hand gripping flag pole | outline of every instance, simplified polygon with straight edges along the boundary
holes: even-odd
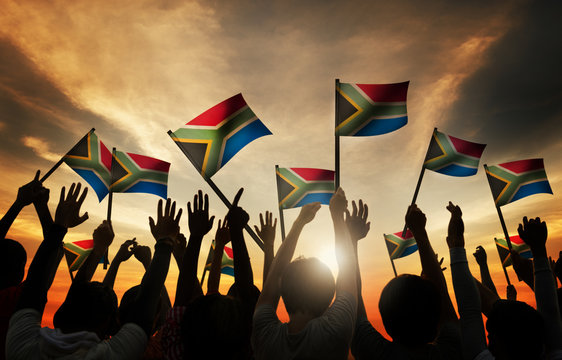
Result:
[[[42,183],[61,165],[64,161],[64,156],[46,173],[39,181]],[[95,128],[92,128],[89,132],[74,145],[72,149],[67,152],[67,154],[72,152],[77,146],[87,139],[88,136],[95,131]]]
[[[230,209],[232,205],[231,203],[222,192],[211,179],[205,174],[201,174],[203,178],[211,188],[227,207]],[[198,167],[196,163],[188,152],[183,148],[174,140],[176,138],[175,133],[168,129],[168,134],[188,159],[192,163],[197,170]],[[255,233],[247,223],[244,228],[248,233],[254,240],[259,247],[263,250],[263,243],[259,237]]]

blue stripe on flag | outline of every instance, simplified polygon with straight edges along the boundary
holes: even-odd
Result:
[[[96,193],[100,203],[108,193],[108,188],[100,179],[93,170],[80,169],[72,168],[73,170],[85,180]]]
[[[402,127],[407,124],[407,116],[402,117],[387,119],[375,119],[370,121],[367,125],[362,128],[356,133],[352,136],[368,136],[379,135],[391,132],[396,130]]]
[[[221,269],[221,273],[224,274],[232,276],[234,276],[234,271],[233,267],[229,266],[226,266]]]
[[[475,175],[479,169],[471,167],[467,167],[455,164],[451,164],[440,169],[435,171],[446,175],[453,176],[462,177]]]
[[[161,197],[165,199],[167,198],[167,185],[163,184],[143,181],[141,181],[130,187],[126,192],[129,193],[148,193],[156,195]]]
[[[307,204],[315,202],[319,202],[326,205],[329,205],[330,200],[333,194],[331,192],[329,193],[311,193],[304,196],[294,207],[300,207]]]
[[[399,257],[399,258],[407,256],[412,254],[418,250],[417,244],[415,243],[412,245],[407,247],[404,251]]]
[[[228,162],[231,158],[245,146],[249,143],[258,138],[263,136],[272,134],[266,126],[258,119],[248,125],[242,128],[226,141],[223,155],[222,160],[220,166],[222,166]]]
[[[514,195],[510,202],[513,202],[520,199],[534,194],[541,193],[547,193],[552,194],[552,190],[549,184],[548,180],[544,180],[536,182],[522,185],[519,189]]]

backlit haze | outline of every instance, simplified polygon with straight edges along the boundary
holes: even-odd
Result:
[[[334,168],[334,82],[383,83],[410,81],[407,104],[409,123],[400,130],[377,137],[341,138],[341,183],[349,200],[362,198],[369,206],[371,231],[359,246],[364,295],[370,320],[382,331],[377,305],[380,291],[393,274],[382,234],[402,230],[406,208],[410,203],[433,128],[463,139],[487,144],[481,163],[493,164],[536,157],[542,157],[554,195],[537,194],[501,208],[511,234],[525,215],[546,219],[549,231],[548,251],[554,257],[562,247],[562,129],[562,41],[561,2],[377,1],[25,1],[0,0],[0,181],[0,207],[4,213],[15,198],[18,187],[31,180],[37,168],[45,172],[92,127],[107,146],[171,161],[168,195],[183,205],[182,230],[187,233],[186,203],[199,188],[210,194],[211,213],[221,219],[227,210],[165,132],[177,128],[214,105],[239,92],[273,134],[250,143],[212,178],[231,200],[239,187],[246,187],[240,205],[250,213],[250,225],[259,224],[259,213],[268,210],[278,214],[274,166]],[[427,227],[434,250],[450,263],[445,238],[449,215],[444,205],[450,200],[462,206],[466,228],[466,247],[470,254],[479,244],[486,248],[493,279],[504,297],[506,284],[493,239],[503,235],[482,166],[474,177],[457,178],[426,171],[417,202],[428,218]],[[153,246],[147,218],[155,213],[158,197],[144,194],[115,194],[112,219],[116,237],[110,249],[110,260],[124,240],[136,237],[140,244]],[[333,232],[328,209],[325,205],[303,232],[295,255],[318,256],[337,272],[333,248]],[[22,242],[28,252],[28,265],[41,240],[41,229],[32,206],[22,212],[7,236]],[[65,241],[85,240],[106,216],[107,198],[101,204],[91,190],[83,206],[90,219],[68,233]],[[50,292],[44,323],[52,324],[52,314],[61,303],[71,282],[63,259]],[[142,266],[133,257],[119,268],[115,289],[118,296],[142,279]],[[44,184],[51,189],[50,209],[54,212],[61,186],[84,180],[64,164]],[[250,236],[246,236],[257,286],[261,288],[263,255]],[[418,253],[396,261],[398,273],[420,273]],[[535,304],[532,294],[509,267],[508,272],[522,300]],[[217,221],[203,241],[198,270],[201,275]],[[173,259],[166,284],[173,299],[178,271]],[[285,210],[287,233],[299,210]],[[233,279],[223,274],[221,289],[225,294]],[[479,278],[477,264],[469,254],[471,272]],[[94,279],[101,280],[106,272],[99,268]],[[445,271],[451,292],[450,270]]]

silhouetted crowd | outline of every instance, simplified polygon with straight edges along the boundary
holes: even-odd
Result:
[[[446,240],[450,251],[450,266],[457,309],[452,305],[442,268],[427,236],[425,215],[415,204],[409,207],[405,220],[416,241],[423,271],[421,275],[402,274],[389,281],[380,294],[379,310],[385,329],[393,341],[386,340],[369,322],[361,293],[361,275],[358,263],[358,242],[369,233],[368,206],[361,200],[352,202],[350,210],[344,191],[340,188],[333,195],[329,207],[334,229],[338,274],[336,280],[327,266],[316,258],[292,258],[302,229],[315,218],[320,202],[304,205],[283,242],[274,255],[274,242],[277,222],[269,212],[260,215],[260,226],[254,227],[264,246],[264,285],[261,291],[256,286],[243,232],[250,216],[238,205],[243,189],[238,192],[225,218],[218,221],[213,257],[205,294],[197,276],[198,260],[203,237],[212,229],[215,217],[210,215],[208,196],[199,191],[187,205],[188,238],[179,230],[183,209],[170,200],[159,202],[156,216],[148,221],[155,242],[154,249],[137,244],[135,239],[124,241],[112,260],[103,282],[91,281],[95,271],[114,238],[111,222],[103,221],[93,232],[93,248],[75,275],[64,301],[53,317],[54,328],[40,327],[48,293],[63,255],[63,240],[68,230],[84,222],[89,216],[80,209],[88,191],[78,183],[62,189],[53,218],[48,207],[49,192],[39,180],[39,171],[34,180],[20,188],[16,199],[0,221],[0,328],[2,339],[2,358],[15,359],[347,359],[350,352],[358,359],[562,359],[562,326],[556,276],[562,281],[562,257],[553,262],[546,253],[547,227],[541,220],[524,218],[518,229],[520,237],[532,249],[533,261],[522,258],[514,251],[510,254],[518,276],[534,290],[537,308],[516,300],[515,287],[508,286],[506,299],[500,299],[489,272],[484,249],[479,246],[474,254],[480,268],[481,282],[473,277],[468,266],[461,208],[449,202],[447,208],[451,214]],[[43,230],[43,239],[24,278],[27,256],[22,244],[4,237],[21,210],[32,203],[35,208]],[[113,288],[120,264],[134,256],[146,269],[140,284],[127,290],[119,302]],[[232,246],[235,281],[226,295],[218,293],[225,245]],[[173,255],[179,269],[179,276],[173,305],[164,284]],[[276,311],[281,297],[291,320],[287,324],[279,320]]]

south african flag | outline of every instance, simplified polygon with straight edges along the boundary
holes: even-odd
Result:
[[[531,195],[539,193],[553,193],[546,175],[543,158],[522,160],[490,166],[485,166],[487,176],[492,193],[496,206],[502,206]]]
[[[170,134],[172,138],[189,157],[203,177],[211,177],[219,170],[238,152],[249,143],[258,138],[272,134],[249,107],[241,94],[237,94],[206,111],[179,129]]]
[[[511,266],[512,264],[511,254],[506,239],[500,238],[501,239],[494,238],[502,265],[505,267]],[[524,243],[522,239],[518,236],[511,236],[510,234],[509,238],[513,249],[522,257],[526,259],[532,259],[533,257],[532,253],[528,245]]]
[[[67,243],[63,243],[63,248],[65,256],[66,261],[70,271],[77,271],[93,249],[94,245],[93,239],[88,240],[81,240]],[[104,258],[102,257],[99,263],[104,263]]]
[[[390,258],[393,260],[410,255],[411,254],[418,250],[417,244],[410,230],[407,230],[405,237],[402,237],[402,232],[398,232],[393,234],[384,234],[385,241]]]
[[[88,183],[96,193],[100,202],[108,194],[111,181],[111,176],[110,172],[111,168],[112,157],[111,153],[104,144],[97,136],[94,131],[91,131],[63,157],[63,161],[68,165]]]
[[[337,82],[336,94],[337,108],[335,134],[341,136],[368,136],[379,135],[394,131],[407,124],[407,116],[406,101],[409,82],[386,84],[364,84],[342,83]]]
[[[116,192],[141,193],[148,193],[157,195],[165,199],[167,198],[167,185],[170,163],[151,157],[130,153],[115,151],[112,166],[112,180],[111,191]]]
[[[440,132],[435,130],[432,136],[424,164],[425,168],[431,170],[447,175],[461,177],[475,175],[477,172],[480,159],[486,145],[463,140]]]
[[[330,170],[311,168],[277,168],[276,172],[279,206],[282,209],[286,209],[300,207],[308,203],[319,202],[323,204],[329,204],[331,198],[335,190],[334,179],[335,172]]]
[[[227,275],[234,276],[233,251],[231,247],[225,246],[223,253],[221,267],[221,273]],[[208,255],[207,259],[205,263],[205,270],[210,271],[213,259],[215,248],[215,242],[213,239]]]

